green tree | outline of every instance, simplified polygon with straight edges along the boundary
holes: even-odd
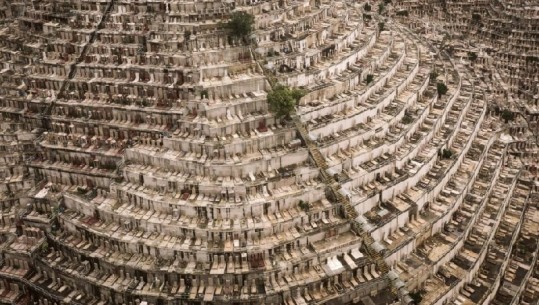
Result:
[[[379,22],[378,27],[379,25],[379,30],[380,32],[384,31],[384,29],[385,23],[383,22]]]
[[[469,57],[470,61],[474,62],[476,61],[478,56],[477,55],[477,54],[473,52],[469,52],[468,55],[468,59]]]
[[[269,106],[270,111],[273,112],[278,119],[283,118],[290,118],[291,113],[295,110],[295,107],[300,98],[306,94],[303,90],[293,88],[293,90],[287,86],[280,85],[276,85],[274,89],[268,94],[267,99]]]
[[[294,100],[299,101],[304,95],[305,97],[305,91],[300,89],[292,89],[291,92],[292,96]]]
[[[236,12],[232,13],[231,18],[226,25],[226,26],[231,32],[233,36],[239,37],[243,37],[247,36],[252,32],[255,18],[254,16],[248,13],[240,11],[241,12]]]
[[[374,80],[374,75],[370,74],[368,74],[366,79],[366,83],[369,84]]]
[[[447,93],[448,89],[446,85],[442,82],[438,82],[437,84],[437,88],[438,96],[440,97]]]
[[[503,120],[507,123],[510,121],[514,120],[515,115],[514,114],[514,113],[507,109],[506,109],[502,112],[501,116]]]

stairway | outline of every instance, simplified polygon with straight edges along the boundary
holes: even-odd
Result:
[[[373,245],[375,241],[369,233],[363,229],[362,224],[355,219],[360,215],[358,213],[351,204],[350,199],[345,196],[339,191],[341,188],[340,184],[335,180],[327,170],[328,168],[327,162],[320,152],[316,144],[310,138],[306,129],[297,114],[293,119],[296,128],[306,145],[313,160],[320,171],[323,182],[329,187],[336,200],[336,204],[343,206],[346,218],[350,221],[352,229],[361,236],[364,245],[368,255],[375,261],[377,267],[386,277],[389,271],[389,267],[383,258],[382,254],[374,249]],[[392,285],[391,291],[394,296],[397,296],[398,292],[397,288]]]

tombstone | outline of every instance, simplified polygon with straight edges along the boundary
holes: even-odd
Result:
[[[155,282],[154,280],[155,286],[156,287],[154,288],[159,289],[161,285],[161,280],[159,278],[155,277]]]
[[[231,283],[230,279],[226,279],[225,282],[224,288],[223,290],[225,295],[226,295],[231,293]]]
[[[91,271],[90,262],[85,260],[85,261],[82,262],[82,264],[84,267],[84,273],[87,274]]]

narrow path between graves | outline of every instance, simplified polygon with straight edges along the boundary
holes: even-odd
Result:
[[[74,63],[70,65],[68,76],[63,81],[57,95],[56,99],[51,102],[47,107],[42,115],[42,123],[44,129],[49,130],[50,128],[50,116],[55,105],[55,100],[64,98],[65,93],[68,87],[69,81],[74,78],[77,70],[77,66],[83,61],[87,54],[90,47],[95,41],[98,31],[103,28],[104,24],[109,17],[116,0],[110,0],[106,7],[101,19],[94,30],[90,35],[90,39],[83,47],[79,56]]]

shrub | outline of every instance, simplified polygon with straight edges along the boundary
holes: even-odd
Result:
[[[307,203],[302,200],[300,200],[298,204],[298,207],[304,211],[308,212],[310,207],[308,203]]]
[[[446,85],[442,82],[438,82],[437,85],[437,90],[438,94],[440,97],[447,93],[448,89]]]
[[[46,241],[42,243],[40,249],[42,254],[48,253],[49,247],[48,243]]]
[[[505,109],[504,111],[503,109],[501,116],[503,120],[507,123],[510,121],[514,120],[515,114],[509,110]]]
[[[430,82],[433,83],[431,82],[436,82],[437,76],[438,78],[438,74],[434,69],[430,74]]]
[[[450,159],[454,153],[452,150],[448,149],[443,149],[442,152],[441,157],[444,159]]]

